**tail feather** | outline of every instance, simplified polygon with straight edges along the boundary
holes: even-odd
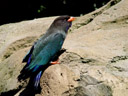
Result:
[[[24,80],[30,76],[32,72],[30,72],[32,71],[27,69],[27,68],[31,62],[31,55],[32,57],[31,53],[28,59],[27,63],[23,68],[21,71],[19,77],[18,75],[18,79],[19,81]]]
[[[34,80],[34,88],[38,89],[40,82],[41,74],[42,76],[42,71],[40,71],[37,75]]]
[[[29,66],[28,65],[27,63],[20,72],[20,75],[16,78],[18,78],[18,81],[24,80],[28,78],[31,74],[32,73],[31,70],[25,69]]]
[[[28,78],[31,74],[32,72],[31,71],[26,69],[28,67],[32,60],[31,59],[32,54],[34,47],[33,45],[32,48],[30,50],[24,58],[22,62],[27,62],[27,63],[23,68],[20,73],[21,74],[17,77],[18,79],[18,81],[24,80]]]
[[[32,71],[35,70],[36,66],[32,69],[30,71],[27,67],[29,66],[25,66],[21,71],[19,76],[17,77],[18,79],[18,81],[24,80],[32,76],[34,76],[41,70]]]
[[[36,66],[29,70],[30,63],[32,62],[31,58],[32,54],[31,53],[33,50],[33,48],[32,48],[29,55],[26,56],[26,59],[25,57],[23,61],[26,62],[27,62],[27,63],[21,71],[19,76],[17,77],[18,81],[24,80],[30,77],[29,83],[27,87],[34,88],[34,90],[38,90],[36,91],[40,90],[40,79],[42,75],[45,70],[45,68],[46,70],[49,65],[50,67],[50,63],[47,64],[43,66],[38,67],[40,66]],[[52,57],[51,61],[56,61],[59,57],[59,56],[65,52],[66,50],[67,49],[62,49],[56,53],[57,54]]]
[[[50,64],[48,64],[46,65],[42,66],[44,67],[40,66],[35,66],[33,69],[29,70],[27,69],[28,65],[25,66],[21,71],[19,76],[17,77],[18,81],[24,80],[32,76],[36,77],[37,75],[40,71],[43,72],[44,72],[45,68],[46,70],[47,68]],[[41,72],[40,74],[42,74]],[[37,71],[37,69],[38,69],[38,70]],[[38,74],[38,76],[39,76],[39,75]]]

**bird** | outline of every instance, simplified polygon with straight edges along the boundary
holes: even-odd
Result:
[[[33,45],[28,52],[25,57],[24,57],[22,62],[25,63],[26,61],[26,64],[20,72],[19,76],[17,77],[19,82],[23,81],[21,80],[27,80],[25,79],[33,77],[33,85],[36,90],[39,86],[41,76],[44,71],[49,65],[49,64],[53,65],[54,64],[59,64],[58,60],[60,55],[67,50],[65,50],[61,49],[68,32],[68,29],[71,27],[72,23],[75,19],[74,17],[65,15],[66,16],[60,16],[55,19],[50,26],[44,35],[41,36]]]

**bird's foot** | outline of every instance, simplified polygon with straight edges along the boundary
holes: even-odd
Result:
[[[54,64],[61,64],[57,61],[59,61],[59,59],[55,61],[52,61],[49,63],[53,65]]]

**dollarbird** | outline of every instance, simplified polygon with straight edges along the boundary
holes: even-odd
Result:
[[[68,30],[71,26],[72,25],[72,21],[74,21],[74,17],[68,16],[61,16],[57,18],[56,18],[50,26],[44,35],[37,40],[37,42],[35,42],[29,51],[23,59],[22,63],[23,62],[26,62],[26,64],[21,71],[19,76],[18,77],[18,81],[24,80],[32,76],[34,76],[33,83],[33,85],[35,89],[38,88],[40,81],[41,76],[43,72],[48,66],[50,64],[58,64],[58,59],[59,55],[61,55],[64,51],[65,50],[61,50],[63,44],[67,34]]]

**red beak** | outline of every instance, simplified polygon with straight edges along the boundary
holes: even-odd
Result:
[[[71,22],[75,20],[75,18],[73,17],[71,17],[66,21]]]

